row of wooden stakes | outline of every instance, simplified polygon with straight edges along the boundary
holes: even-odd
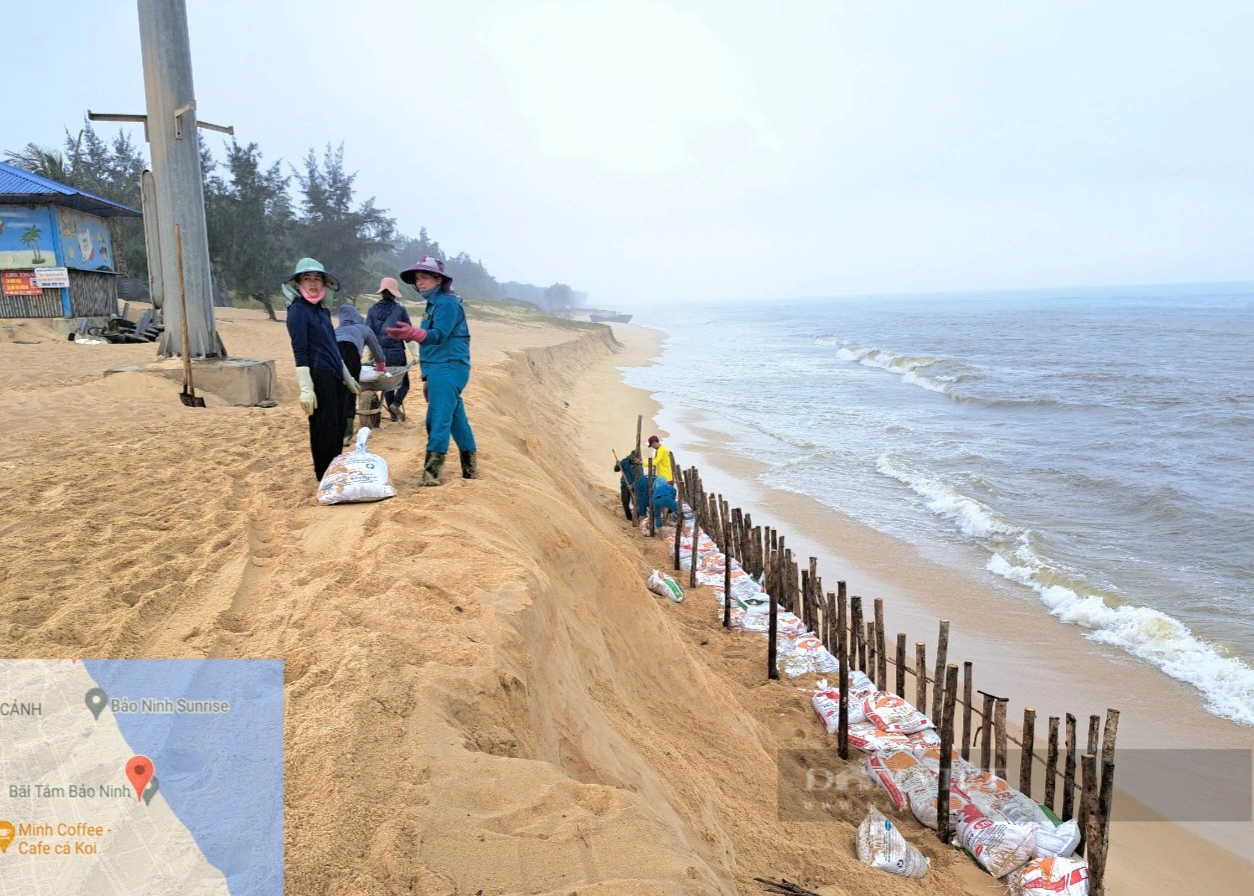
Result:
[[[1036,710],[1025,708],[1021,741],[1008,733],[1006,723],[1009,698],[973,689],[973,663],[963,661],[961,693],[958,684],[959,665],[948,661],[949,621],[940,621],[933,677],[928,675],[927,643],[917,640],[913,668],[907,665],[907,635],[896,634],[894,659],[888,656],[883,599],[873,600],[873,620],[864,620],[863,598],[847,595],[846,582],[838,581],[836,591],[824,592],[814,556],[802,567],[775,528],[754,525],[750,514],[729,505],[722,495],[706,492],[698,469],[673,467],[681,511],[674,547],[674,569],[681,570],[682,509],[685,503],[695,512],[691,543],[689,587],[697,587],[699,533],[705,532],[725,555],[723,627],[731,628],[732,558],[763,587],[769,598],[767,676],[779,679],[777,617],[780,607],[798,616],[839,659],[841,692],[837,748],[840,758],[849,759],[848,724],[849,669],[861,670],[882,690],[890,690],[889,667],[894,669],[893,692],[906,699],[906,675],[915,677],[915,706],[926,713],[931,685],[931,720],[939,720],[941,764],[937,806],[948,806],[958,706],[963,720],[957,753],[967,761],[979,735],[979,767],[1005,779],[1009,743],[1020,748],[1019,791],[1032,797],[1034,763],[1044,766],[1043,803],[1063,821],[1077,818],[1082,838],[1077,854],[1087,858],[1090,894],[1102,896],[1107,860],[1119,711],[1107,708],[1104,729],[1099,715],[1090,715],[1086,748],[1081,754],[1077,742],[1077,717],[1065,714],[1065,740],[1060,744],[1061,717],[1049,716],[1045,757],[1036,752]],[[939,811],[938,835],[944,843],[951,840],[949,812]],[[650,534],[655,534],[654,515],[649,513]],[[1076,768],[1080,771],[1078,806]],[[1061,779],[1061,805],[1056,804]],[[977,710],[975,693],[983,699]],[[654,466],[649,461],[650,485]]]

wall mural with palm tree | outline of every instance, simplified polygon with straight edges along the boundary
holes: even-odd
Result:
[[[54,225],[52,210],[47,207],[0,206],[0,269],[31,268],[38,266],[51,266],[56,264],[53,256],[51,235]]]

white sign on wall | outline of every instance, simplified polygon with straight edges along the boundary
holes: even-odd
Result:
[[[68,268],[64,267],[44,267],[35,269],[35,277],[37,285],[41,288],[69,288]]]

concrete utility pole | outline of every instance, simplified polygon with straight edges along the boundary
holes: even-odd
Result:
[[[224,358],[228,355],[215,327],[211,278],[188,29],[185,0],[137,0],[147,109],[146,126],[152,163],[153,203],[145,202],[145,214],[155,207],[157,241],[149,246],[159,254],[159,264],[155,266],[160,279],[165,327],[158,353],[162,358],[181,354],[181,307],[177,274],[179,267],[173,229],[179,224],[183,235],[187,318],[190,353],[193,358]]]

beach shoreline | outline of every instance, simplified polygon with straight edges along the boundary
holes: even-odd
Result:
[[[0,466],[12,486],[0,571],[0,625],[5,657],[282,658],[285,670],[285,848],[288,887],[308,896],[587,891],[615,895],[759,893],[754,876],[794,879],[828,894],[979,896],[1001,887],[964,855],[943,845],[907,813],[899,825],[933,863],[926,882],[903,880],[857,863],[852,840],[870,795],[821,824],[780,819],[780,761],[795,750],[831,750],[800,682],[766,682],[762,638],[722,631],[710,588],[697,588],[679,605],[646,591],[649,570],[669,568],[664,541],[644,539],[622,517],[612,453],[634,448],[636,416],[665,421],[666,409],[623,382],[622,368],[649,362],[662,342],[656,331],[566,325],[472,318],[474,371],[465,398],[480,450],[480,480],[450,477],[438,490],[417,487],[423,462],[420,403],[405,424],[382,424],[369,447],[388,461],[398,497],[377,504],[318,506],[284,327],[259,313],[226,309],[218,324],[233,355],[277,359],[276,408],[235,408],[209,393],[205,409],[182,408],[176,383],[139,372],[102,377],[102,370],[149,361],[153,347],[0,340],[0,422],[13,441]],[[1175,894],[1204,879],[1209,893],[1245,892],[1249,868],[1170,824],[1117,825],[1109,880],[1123,892]],[[750,494],[753,476],[701,460],[707,483],[723,474],[731,498]],[[813,531],[803,518],[772,510],[768,517],[786,530]],[[678,451],[681,464],[696,463],[695,448]]]
[[[1188,822],[1125,820],[1163,817],[1173,806],[1152,805],[1160,775],[1177,775],[1198,781],[1197,801],[1216,800],[1231,808],[1234,797],[1223,780],[1204,780],[1195,774],[1205,750],[1249,750],[1249,729],[1204,712],[1195,689],[1116,649],[1087,640],[1081,627],[1059,623],[1031,594],[1018,594],[1006,580],[963,571],[929,558],[907,542],[868,527],[802,494],[771,488],[759,479],[765,467],[735,452],[709,415],[668,405],[624,382],[621,387],[648,397],[626,400],[627,409],[656,406],[658,430],[684,467],[698,465],[708,491],[721,492],[730,505],[752,513],[755,524],[776,525],[797,557],[815,556],[827,591],[839,580],[847,581],[850,594],[884,598],[888,631],[908,633],[908,662],[913,662],[913,641],[926,640],[933,663],[938,619],[950,620],[949,662],[974,661],[976,685],[1011,697],[1009,722],[1014,728],[1026,705],[1036,708],[1038,750],[1041,746],[1047,716],[1075,713],[1083,730],[1090,713],[1104,716],[1107,706],[1121,710],[1119,748],[1136,752],[1137,762],[1119,768],[1115,809],[1109,878],[1115,893],[1135,884],[1136,892],[1178,892],[1203,873],[1219,892],[1244,892],[1254,885],[1254,824],[1243,822]],[[657,347],[649,363],[663,363],[664,332],[614,326],[618,340],[630,345],[634,337]],[[1181,731],[1181,718],[1191,722],[1187,734]],[[1204,861],[1182,861],[1187,854]]]

